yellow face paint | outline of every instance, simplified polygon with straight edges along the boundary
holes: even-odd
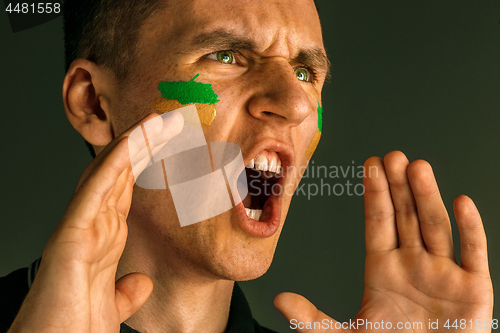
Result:
[[[158,111],[161,113],[165,113],[191,104],[195,104],[201,124],[203,129],[209,129],[209,128],[216,116],[215,104],[219,101],[218,96],[214,92],[211,84],[203,84],[203,83],[193,81],[200,75],[198,74],[191,81],[161,82],[159,88],[163,98],[156,102],[151,108]]]
[[[310,159],[314,153],[319,143],[321,136],[322,132],[323,120],[323,110],[318,101],[318,110],[317,108],[318,116],[318,129],[315,134],[310,145],[309,146],[306,151],[306,159]]]
[[[313,138],[311,143],[307,149],[306,152],[306,158],[309,159],[311,158],[315,151],[319,143],[321,136],[321,132],[318,130],[317,130]]]
[[[201,124],[203,129],[209,129],[212,123],[216,116],[216,112],[215,105],[194,103],[190,103],[195,104]],[[160,112],[161,114],[169,112],[180,108],[189,105],[189,104],[185,105],[181,104],[176,100],[171,100],[162,98],[154,104],[151,108]]]

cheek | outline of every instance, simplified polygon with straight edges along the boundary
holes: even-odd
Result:
[[[232,85],[228,82],[218,82],[214,84],[214,90],[219,96],[219,101],[216,106],[216,117],[208,133],[210,141],[217,142],[241,142],[239,136],[245,135],[243,131],[248,130],[248,127],[243,126],[245,117],[244,110],[244,102],[246,99],[245,92],[240,92],[235,85]]]
[[[146,226],[151,229],[150,231],[154,234],[158,234],[163,233],[167,230],[179,229],[180,225],[171,194],[168,188],[165,190],[147,190],[134,185],[133,199],[133,203],[131,211],[131,215],[136,215],[143,221],[149,221]]]

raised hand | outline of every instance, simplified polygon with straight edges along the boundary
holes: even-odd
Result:
[[[137,273],[127,275],[115,282],[116,269],[127,239],[127,216],[130,208],[135,175],[139,174],[147,165],[152,155],[156,153],[174,136],[181,132],[183,125],[182,115],[175,111],[163,118],[155,114],[149,115],[113,141],[93,160],[85,170],[64,216],[45,247],[39,270],[32,286],[9,332],[119,332],[121,323],[138,310],[146,301],[152,290],[152,282],[147,276]],[[134,129],[139,128],[147,123],[149,141],[147,146],[145,140],[134,140]]]
[[[420,160],[410,164],[402,152],[391,152],[382,159],[374,157],[366,161],[365,195],[366,239],[365,287],[360,311],[349,325],[337,322],[317,309],[304,297],[290,293],[284,293],[277,296],[275,304],[289,321],[293,319],[298,332],[321,332],[352,331],[381,332],[385,331],[418,332],[489,332],[492,328],[498,328],[498,322],[492,322],[493,292],[488,266],[486,239],[480,215],[471,199],[465,196],[458,197],[453,204],[461,240],[461,267],[456,263],[448,214],[442,201],[431,167],[427,162]],[[314,327],[307,323],[323,323]]]

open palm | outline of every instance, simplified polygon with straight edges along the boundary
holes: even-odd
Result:
[[[456,330],[464,332],[489,332],[492,324],[493,291],[489,274],[485,234],[479,214],[471,199],[462,195],[455,200],[454,210],[461,237],[461,266],[456,264],[448,214],[443,203],[430,165],[423,161],[416,161],[410,164],[402,152],[391,152],[384,159],[372,158],[366,162],[365,194],[366,238],[365,287],[360,311],[349,325],[337,323],[301,296],[289,293],[279,294],[274,303],[287,319],[303,323],[302,328],[297,327],[297,332],[373,331],[444,332]],[[314,322],[324,324],[313,327]]]
[[[126,243],[128,230],[126,221],[130,207],[135,178],[147,165],[152,155],[160,150],[170,138],[181,132],[183,125],[182,115],[174,112],[167,116],[161,117],[155,114],[151,114],[110,143],[86,168],[63,218],[46,245],[36,278],[9,332],[93,332],[97,333],[118,332],[121,324],[142,306],[148,298],[153,288],[151,280],[145,274],[135,273],[124,276],[115,282],[117,266]],[[134,140],[133,135],[138,132],[143,139],[141,128],[146,122],[151,135],[148,144],[143,140]]]

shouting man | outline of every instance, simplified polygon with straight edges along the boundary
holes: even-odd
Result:
[[[168,117],[157,116],[195,103],[207,142],[230,142],[239,146],[249,175],[257,170],[284,189],[296,188],[320,138],[322,126],[321,90],[330,70],[314,0],[117,0],[83,1],[69,0],[64,4],[67,71],[63,86],[63,99],[67,118],[97,155],[85,170],[63,218],[47,244],[29,292],[26,270],[16,271],[1,281],[2,289],[19,288],[18,297],[10,300],[14,315],[1,319],[12,332],[269,332],[255,322],[237,282],[257,278],[268,270],[294,193],[286,190],[264,196],[251,194],[227,212],[181,228],[170,189],[152,189],[136,186],[132,162],[139,159],[143,170],[152,155],[140,156],[142,149],[130,149],[129,134],[151,123],[149,149],[154,153],[182,130],[183,120],[175,111]],[[355,320],[375,322],[423,322],[421,331],[444,330],[426,324],[441,319],[464,319],[475,322],[463,331],[489,331],[489,327],[476,325],[476,319],[491,320],[493,295],[487,260],[486,239],[479,214],[469,197],[458,197],[453,208],[461,234],[461,267],[455,262],[450,223],[430,166],[424,161],[409,162],[401,152],[391,152],[383,159],[371,157],[364,166],[377,170],[365,176],[366,249],[365,288],[361,309]],[[300,295],[285,293],[276,296],[275,305],[299,332],[369,330],[369,326],[357,327],[339,325]],[[207,85],[216,97],[212,100],[175,98],[160,87],[182,82],[187,95],[196,83]]]

